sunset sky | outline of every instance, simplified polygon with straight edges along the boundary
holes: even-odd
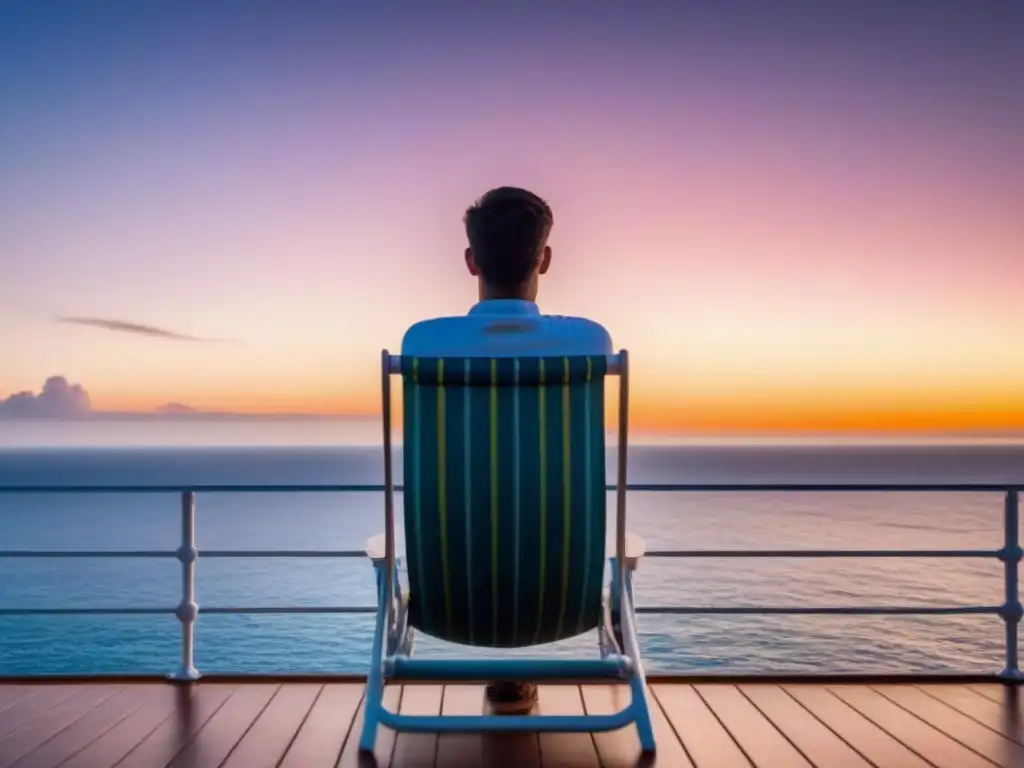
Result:
[[[462,211],[489,187],[525,185],[548,199],[555,213],[553,266],[540,288],[542,310],[597,318],[634,357],[634,424],[643,429],[755,432],[1024,429],[1024,4],[1007,2],[590,3],[373,2],[64,3],[12,0],[0,5],[0,398],[60,375],[85,387],[96,410],[150,410],[171,401],[211,410],[372,414],[379,410],[378,350],[398,347],[405,328],[422,317],[464,313],[477,290],[463,263]],[[65,321],[70,318],[115,321],[114,328]],[[116,323],[146,326],[164,333],[118,330]]]

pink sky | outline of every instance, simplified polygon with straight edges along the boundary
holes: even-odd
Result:
[[[86,387],[96,408],[148,410],[172,400],[207,409],[355,413],[377,411],[378,350],[397,349],[405,327],[424,316],[463,313],[476,296],[462,263],[462,210],[491,185],[522,184],[547,197],[555,212],[554,263],[539,300],[546,311],[595,317],[634,355],[636,423],[676,430],[933,429],[1024,428],[1024,51],[1024,11],[1011,5],[858,4],[859,13],[806,7],[774,14],[729,2],[715,10],[550,10],[542,16],[443,3],[428,15],[236,6],[166,15],[125,5],[118,14],[85,7],[54,15],[22,2],[0,9],[0,100],[0,269],[0,398],[60,374]],[[231,342],[179,341],[55,322],[59,315],[111,319]]]

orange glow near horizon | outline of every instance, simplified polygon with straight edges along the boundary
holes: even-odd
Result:
[[[1019,390],[978,387],[971,388],[943,387],[917,391],[896,391],[892,388],[858,392],[857,387],[768,391],[744,396],[741,392],[666,391],[665,385],[645,383],[635,371],[631,387],[631,426],[643,432],[672,434],[699,433],[743,434],[774,433],[963,433],[993,431],[1024,433],[1024,409]],[[273,415],[332,416],[376,419],[381,415],[380,391],[368,384],[351,391],[343,403],[329,393],[298,394],[292,397],[254,395],[249,398],[229,395],[192,403],[198,410]],[[94,402],[98,410],[148,412],[167,402],[156,398],[129,397]],[[607,411],[609,423],[613,423],[617,413],[617,383],[609,382]],[[401,390],[397,377],[393,386],[396,425],[401,423]]]

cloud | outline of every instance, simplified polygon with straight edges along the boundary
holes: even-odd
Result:
[[[115,332],[134,334],[175,341],[208,342],[223,341],[221,340],[198,337],[179,333],[158,327],[132,322],[111,319],[88,317],[60,316],[55,319],[61,323],[97,328]]]
[[[350,420],[363,418],[324,414],[256,413],[199,410],[181,402],[167,402],[150,411],[118,411],[94,409],[87,391],[81,384],[71,384],[65,376],[51,376],[44,384],[40,392],[22,391],[0,400],[0,420],[29,419],[112,421],[140,421],[163,420],[184,422],[199,421],[289,421]]]
[[[64,419],[88,416],[93,413],[91,402],[87,391],[80,384],[71,384],[64,376],[54,376],[47,379],[38,395],[27,391],[14,394],[0,402],[0,417],[19,418],[53,418]]]
[[[173,402],[162,405],[156,408],[155,412],[159,414],[171,415],[190,414],[195,414],[199,412],[190,406],[181,403]]]

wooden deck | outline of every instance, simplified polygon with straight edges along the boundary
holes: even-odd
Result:
[[[397,735],[382,727],[374,759],[360,760],[355,746],[361,722],[362,684],[354,682],[205,682],[190,686],[126,682],[0,684],[0,767],[133,768],[185,767],[304,768],[369,765],[393,768],[475,766],[617,767],[650,764],[680,768],[771,768],[821,766],[829,768],[884,768],[1024,766],[1024,725],[1019,690],[995,684],[802,684],[652,683],[658,756],[643,763],[633,728],[607,734]],[[390,704],[409,714],[479,714],[483,707],[483,687],[422,685],[389,688]],[[603,685],[541,687],[539,709],[544,713],[605,713],[621,705],[627,690]]]

